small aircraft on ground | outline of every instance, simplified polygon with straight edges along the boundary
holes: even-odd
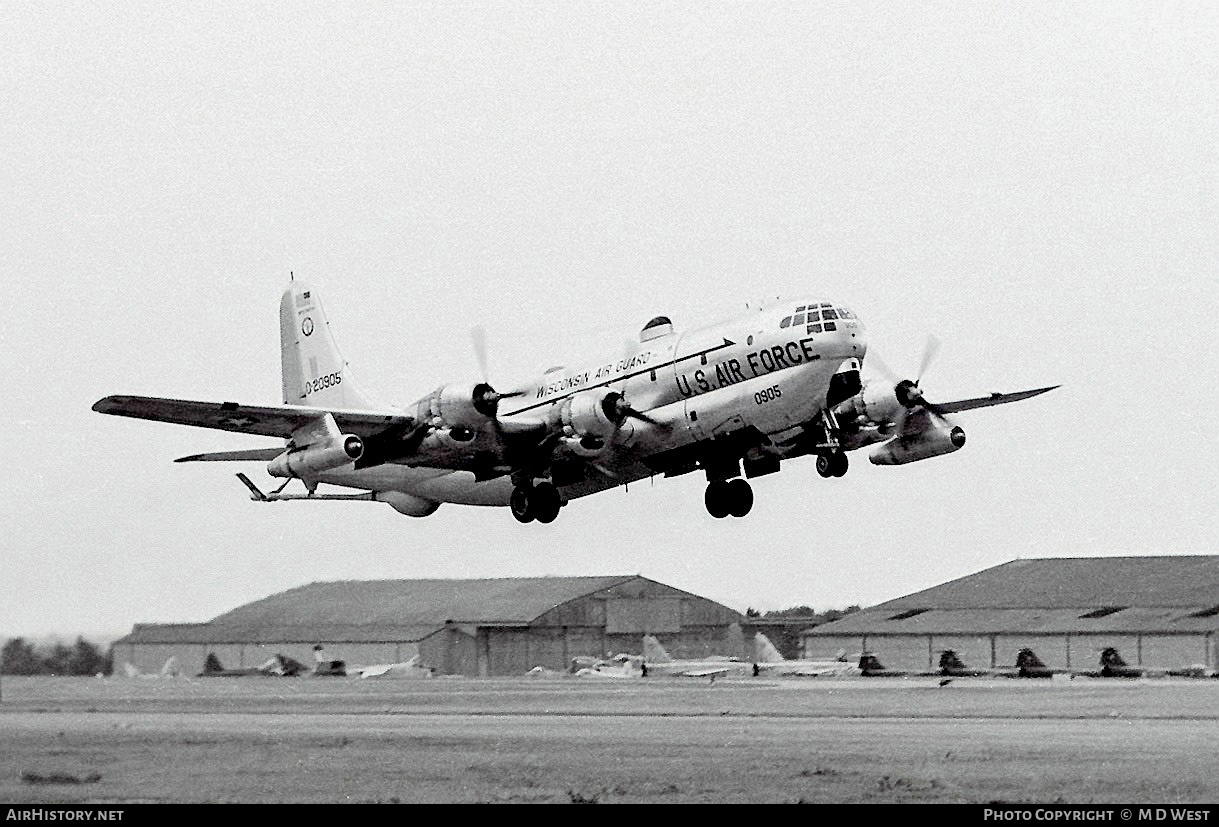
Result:
[[[758,675],[758,670],[753,662],[730,656],[680,660],[672,658],[655,636],[645,635],[643,639],[643,654],[641,670],[641,676],[646,677],[659,676],[703,677],[712,679],[724,676],[741,676]]]
[[[784,657],[765,634],[757,633],[755,637],[755,656],[756,674],[771,676],[834,677],[863,675],[858,662],[848,659],[845,653],[841,653],[837,658],[821,660],[789,660]]]
[[[870,446],[873,465],[900,465],[953,452],[964,446],[965,432],[947,418],[949,414],[1027,399],[1058,386],[937,403],[925,397],[919,381],[939,346],[930,339],[917,378],[860,379],[868,342],[862,321],[840,302],[795,300],[702,328],[679,332],[665,315],[650,320],[627,352],[591,365],[556,368],[500,391],[486,381],[486,337],[475,330],[475,350],[484,381],[445,384],[405,409],[377,404],[358,386],[337,347],[316,291],[293,279],[279,303],[283,405],[255,405],[135,396],[108,396],[93,404],[97,412],[283,439],[285,445],[183,456],[178,462],[262,461],[270,475],[286,482],[266,494],[243,473],[237,475],[256,501],[337,500],[385,502],[403,515],[429,516],[443,503],[509,507],[517,521],[550,523],[568,501],[655,475],[671,477],[702,470],[706,477],[705,508],[715,518],[746,516],[755,501],[750,481],[779,471],[783,462],[811,455],[822,478],[842,477],[848,470],[847,452]],[[318,493],[321,482],[362,493]],[[305,493],[285,493],[292,479],[303,482]]]

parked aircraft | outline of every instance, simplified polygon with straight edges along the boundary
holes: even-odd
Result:
[[[644,676],[644,660],[641,656],[633,655],[619,654],[608,660],[598,661],[594,664],[576,669],[573,674],[578,677],[593,678],[638,678]]]
[[[706,476],[705,507],[713,517],[745,516],[755,500],[749,480],[779,471],[783,461],[813,455],[821,477],[842,477],[848,469],[847,452],[872,445],[872,464],[899,465],[957,451],[965,443],[965,431],[946,418],[948,414],[1031,398],[1053,387],[936,403],[925,397],[919,381],[939,345],[929,340],[917,378],[860,379],[867,347],[865,329],[856,314],[839,302],[795,300],[706,327],[679,332],[665,315],[650,320],[627,352],[589,366],[555,368],[500,392],[487,381],[485,337],[476,330],[475,348],[484,381],[445,384],[404,410],[374,403],[357,384],[336,345],[316,291],[295,279],[282,296],[280,311],[283,405],[266,406],[133,396],[107,396],[92,406],[97,412],[286,439],[285,446],[191,455],[177,461],[264,461],[271,476],[286,480],[277,490],[265,494],[244,474],[237,474],[255,501],[344,500],[385,502],[404,515],[427,517],[443,503],[509,507],[517,521],[550,523],[568,501],[658,474],[669,477],[701,470]],[[321,482],[358,490],[363,493],[318,493]],[[303,482],[305,493],[284,493],[293,479]]]
[[[803,676],[810,677],[823,676],[836,677],[861,675],[862,671],[856,661],[849,660],[844,652],[836,659],[814,660],[789,660],[784,657],[765,634],[757,633],[755,637],[755,662],[758,674],[773,676]]]
[[[1050,678],[1057,674],[1070,674],[1069,670],[1048,667],[1035,653],[1032,649],[1027,647],[1019,650],[1016,660],[1017,672],[1018,677],[1025,678]]]
[[[978,676],[997,677],[1019,677],[1019,670],[1007,669],[974,668],[966,666],[955,650],[948,649],[942,652],[939,662],[939,669],[932,674],[951,677],[974,677]]]
[[[657,638],[651,635],[645,635],[643,639],[643,655],[641,673],[643,677],[658,676],[705,677],[710,678],[732,675],[736,676],[757,675],[758,670],[754,663],[730,656],[682,660],[672,658]]]
[[[1100,671],[1082,671],[1072,672],[1073,676],[1092,677],[1111,677],[1136,678],[1145,676],[1146,670],[1141,668],[1128,665],[1115,647],[1106,647],[1100,654]]]
[[[224,668],[216,654],[212,652],[206,657],[203,671],[196,677],[233,677],[256,676],[287,676],[292,677],[308,673],[308,668],[302,663],[284,655],[277,654],[257,667],[245,668]]]

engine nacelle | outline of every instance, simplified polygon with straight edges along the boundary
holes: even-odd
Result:
[[[373,500],[387,503],[396,511],[407,516],[418,517],[425,517],[435,512],[439,507],[441,503],[399,491],[376,491]]]
[[[870,462],[877,465],[898,465],[954,452],[962,447],[966,440],[965,432],[958,425],[950,428],[940,427],[924,431],[916,437],[894,439],[874,449],[869,456]]]
[[[267,471],[271,476],[306,478],[353,463],[363,455],[364,448],[362,440],[357,435],[347,434],[324,442],[312,444],[302,449],[286,451],[268,464]]]
[[[871,423],[887,423],[895,421],[902,406],[898,399],[894,386],[881,382],[870,382],[858,393],[834,407],[834,414],[844,423],[855,421],[861,419]]]
[[[606,388],[579,392],[559,402],[551,414],[553,426],[561,431],[568,445],[574,452],[584,456],[593,456],[601,451],[619,428],[622,418],[617,407],[622,399],[622,395]]]
[[[444,385],[419,402],[418,409],[418,418],[437,427],[460,428],[462,434],[480,429],[495,415],[496,409],[493,390],[487,382],[469,385]]]

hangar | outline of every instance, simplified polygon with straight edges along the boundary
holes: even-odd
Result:
[[[1018,650],[1031,647],[1049,667],[1068,669],[1096,668],[1101,650],[1112,645],[1133,666],[1170,669],[1202,665],[1212,670],[1219,666],[1219,556],[1098,557],[1017,560],[866,609],[801,634],[804,657],[821,657],[841,651],[873,651],[888,669],[934,670],[944,649],[954,649],[968,666],[992,668],[1013,667]]]
[[[251,668],[278,654],[311,664],[313,646],[322,645],[328,659],[342,659],[349,665],[405,662],[418,653],[423,663],[441,673],[476,676],[521,675],[536,665],[562,671],[575,656],[641,652],[643,634],[656,634],[676,658],[726,654],[745,656],[741,614],[725,606],[638,575],[629,576],[395,580],[318,582],[275,594],[232,610],[202,624],[140,624],[113,645],[115,664],[129,663],[142,672],[157,672],[172,655],[185,675],[200,672],[209,653],[215,653],[225,668]]]

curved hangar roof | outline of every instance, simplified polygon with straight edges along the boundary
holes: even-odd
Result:
[[[211,624],[253,627],[304,624],[351,624],[353,607],[359,607],[359,623],[364,624],[430,625],[447,623],[485,623],[526,624],[561,604],[637,579],[633,576],[557,577],[480,579],[476,580],[444,579],[316,582],[270,596],[238,608],[214,618]]]
[[[549,612],[583,598],[679,598],[703,604],[708,608],[697,615],[719,622],[740,622],[743,618],[733,610],[709,600],[638,575],[627,576],[393,580],[317,582],[278,593],[222,614],[204,624],[136,624],[132,632],[117,643],[241,642],[330,640],[361,641],[419,641],[448,625],[527,626]]]
[[[893,634],[1092,633],[1137,632],[1193,633],[1219,630],[1219,556],[1148,556],[1144,557],[1050,558],[1017,560],[865,609],[803,633],[811,637],[847,634]]]

